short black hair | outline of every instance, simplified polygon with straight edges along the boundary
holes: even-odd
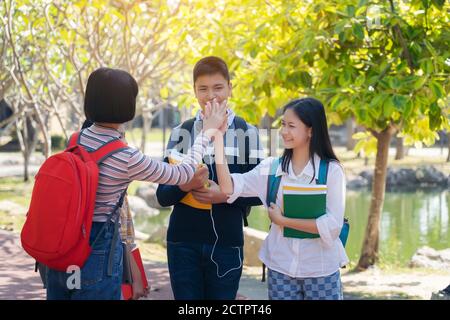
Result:
[[[218,57],[214,56],[209,56],[201,59],[195,64],[193,71],[193,80],[194,86],[198,77],[204,75],[210,75],[218,73],[222,75],[229,83],[230,79],[230,76],[227,64],[224,60]]]
[[[133,119],[135,115],[136,103],[136,98],[138,94],[138,86],[136,80],[127,72],[119,69],[103,68],[99,68],[90,74],[87,84],[86,89],[84,105],[84,111],[87,119],[94,122],[120,123],[124,123]]]

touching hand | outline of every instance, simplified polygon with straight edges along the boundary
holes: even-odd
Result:
[[[283,226],[284,218],[283,213],[280,207],[277,205],[273,203],[271,203],[269,208],[268,209],[269,217],[273,223],[274,223],[280,226]]]
[[[215,98],[212,102],[207,102],[205,109],[203,123],[203,132],[211,138],[220,133],[222,136],[224,132],[223,130],[225,121],[227,118],[226,112],[227,110],[227,101],[225,100],[219,104]]]
[[[220,107],[224,109],[225,109],[225,116],[223,120],[222,124],[219,128],[219,130],[222,134],[223,135],[225,134],[228,128],[228,116],[227,112],[226,112],[228,108],[227,105],[227,100],[225,100],[221,102]],[[212,101],[217,103],[216,100],[214,100]]]
[[[206,165],[202,165],[201,167],[197,169],[192,179],[187,183],[179,186],[180,189],[185,192],[189,192],[194,189],[198,189],[204,187],[205,184],[208,180],[209,175],[209,171]]]
[[[198,189],[192,190],[192,194],[195,199],[203,203],[210,204],[226,203],[227,199],[228,198],[226,194],[221,191],[219,186],[214,181],[210,180],[208,180],[210,186],[207,188],[203,187]]]

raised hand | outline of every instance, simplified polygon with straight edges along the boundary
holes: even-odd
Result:
[[[227,106],[225,101],[219,104],[215,99],[211,102],[207,102],[205,109],[203,123],[203,130],[209,137],[213,137],[215,135],[220,131],[223,134],[224,123],[227,117],[226,114]]]
[[[224,135],[228,128],[228,114],[226,113],[222,124],[220,128],[219,126],[219,131]],[[226,112],[227,108],[227,100],[225,100],[221,102],[220,107],[225,109]]]

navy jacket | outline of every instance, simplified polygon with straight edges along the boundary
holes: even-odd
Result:
[[[232,204],[224,203],[212,205],[212,216],[210,215],[210,211],[191,207],[179,202],[186,194],[177,186],[159,185],[156,195],[159,203],[163,206],[174,206],[171,215],[167,235],[167,240],[173,242],[191,242],[209,244],[214,244],[216,240],[216,236],[213,228],[212,218],[214,219],[214,225],[218,235],[217,245],[230,246],[243,246],[243,216],[245,216],[246,208],[250,206],[257,206],[262,204],[258,198],[239,198]],[[257,128],[248,124],[247,132],[250,140],[249,146],[250,150],[257,151],[258,156],[252,157],[256,152],[250,152],[250,164],[242,164],[238,161],[236,155],[227,156],[229,163],[229,169],[231,173],[244,173],[254,168],[261,160],[259,156],[261,152]],[[225,146],[232,150],[237,148],[239,153],[245,152],[242,149],[242,144],[236,142],[236,139],[231,138],[225,134]],[[177,134],[173,134],[182,126],[178,126],[172,133],[171,137],[167,146],[167,150],[174,148],[178,141]],[[217,183],[217,177],[215,165],[206,161],[209,171],[209,178]],[[227,130],[234,130],[234,125],[232,122]],[[197,121],[195,126],[193,132],[198,126]],[[168,162],[167,156],[164,161]]]

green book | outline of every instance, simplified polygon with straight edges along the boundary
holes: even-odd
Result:
[[[316,219],[326,213],[326,195],[327,189],[326,185],[283,185],[283,202],[284,216],[291,218],[306,219]],[[295,238],[319,238],[319,235],[301,231],[285,227],[282,234],[286,237]]]

